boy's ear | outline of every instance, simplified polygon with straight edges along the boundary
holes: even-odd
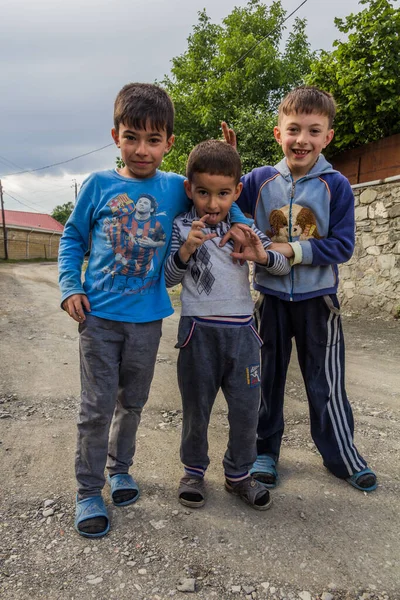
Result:
[[[325,141],[324,146],[324,148],[331,142],[334,136],[334,130],[332,129],[328,131]]]
[[[242,182],[239,182],[236,187],[234,198],[234,201],[236,201],[240,195],[243,188],[243,186]]]
[[[184,180],[184,188],[187,195],[191,200],[192,198],[191,185],[189,181],[187,180],[188,179]]]
[[[175,136],[173,135],[171,135],[170,138],[168,138],[166,145],[165,152],[163,153],[168,153],[172,147],[174,143],[175,139]]]
[[[120,148],[119,134],[115,128],[112,128],[111,133],[112,137],[114,141],[118,148],[119,146]]]
[[[280,127],[279,126],[275,126],[273,131],[275,139],[280,145],[282,144],[281,133]]]

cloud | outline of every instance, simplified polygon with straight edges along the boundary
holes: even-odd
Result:
[[[197,21],[197,12],[205,7],[212,21],[218,22],[233,10],[232,0],[149,0],[141,3],[130,0],[34,0],[2,0],[2,33],[0,40],[0,66],[2,77],[2,92],[0,96],[0,157],[0,177],[17,170],[8,160],[27,170],[68,159],[109,143],[114,99],[120,88],[130,81],[159,81],[169,72],[171,59],[185,51],[188,37]],[[313,48],[329,48],[337,33],[333,24],[333,16],[342,16],[360,10],[357,0],[338,0],[333,3],[309,0],[295,16],[308,18],[308,35]],[[65,170],[73,177],[77,174],[115,166],[116,149],[110,148],[51,171],[50,175],[24,176],[24,196],[30,197],[29,189],[37,178],[42,182],[57,176],[62,183]],[[281,0],[288,14],[300,4],[301,0]],[[240,0],[235,5],[244,6],[248,2]],[[20,208],[15,202],[7,208]]]

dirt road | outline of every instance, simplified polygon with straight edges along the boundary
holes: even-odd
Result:
[[[93,542],[79,537],[73,530],[75,421],[79,395],[77,325],[59,310],[56,264],[1,264],[0,269],[0,569],[0,595],[2,599],[56,600],[93,599],[166,600],[170,597],[227,600],[233,598],[289,600],[380,598],[400,600],[400,323],[349,317],[344,319],[347,348],[347,384],[355,415],[357,445],[379,474],[379,490],[367,496],[327,473],[309,436],[307,404],[297,365],[292,361],[287,389],[285,438],[280,465],[280,485],[273,492],[274,503],[270,511],[260,514],[224,492],[221,462],[227,437],[226,408],[222,397],[216,403],[210,429],[210,452],[212,463],[208,473],[209,500],[201,510],[184,509],[176,500],[176,487],[182,471],[179,459],[180,401],[175,378],[176,351],[174,345],[179,312],[165,321],[152,392],[140,425],[134,473],[141,487],[141,498],[133,507],[113,508],[108,489],[104,490],[112,521],[110,535]],[[189,588],[196,587],[193,593],[178,590],[180,579]]]

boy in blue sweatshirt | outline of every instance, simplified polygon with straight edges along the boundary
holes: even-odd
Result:
[[[337,477],[346,479],[351,485],[363,491],[371,491],[377,488],[376,476],[369,468],[353,443],[354,422],[344,383],[345,376],[344,343],[337,292],[338,282],[338,264],[349,260],[353,253],[355,237],[354,199],[349,181],[328,163],[321,152],[332,140],[334,133],[332,127],[336,109],[334,99],[330,94],[311,86],[302,86],[287,94],[279,108],[278,124],[274,129],[275,140],[282,146],[285,158],[274,167],[257,168],[242,178],[243,190],[238,202],[243,211],[254,216],[256,226],[275,242],[272,247],[291,259],[292,269],[287,276],[277,277],[256,265],[254,286],[260,293],[259,315],[260,319],[260,334],[263,340],[261,385],[262,395],[257,437],[257,459],[250,473],[268,487],[275,487],[278,475],[276,470],[284,428],[283,405],[286,378],[294,337],[309,404],[311,435],[323,458],[324,465]],[[234,137],[234,132],[225,130],[226,138]]]
[[[167,93],[156,85],[134,83],[124,86],[115,100],[113,138],[120,151],[125,167],[91,174],[83,184],[74,210],[64,229],[59,251],[59,276],[62,308],[79,324],[80,346],[81,399],[75,467],[78,486],[75,527],[79,534],[86,537],[103,537],[109,530],[109,518],[101,493],[105,483],[104,470],[107,465],[112,501],[117,506],[129,505],[139,498],[139,487],[128,471],[133,462],[137,429],[150,389],[161,333],[162,319],[172,314],[173,310],[165,286],[163,264],[171,236],[173,218],[190,207],[183,185],[184,176],[157,170],[173,143],[174,106]],[[83,259],[91,238],[91,252],[83,283],[81,277]],[[235,205],[233,221],[248,222]]]

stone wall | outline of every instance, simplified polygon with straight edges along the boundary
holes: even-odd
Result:
[[[339,291],[341,303],[346,312],[367,313],[383,317],[400,316],[400,175],[385,180],[364,184],[354,185],[356,224],[356,245],[354,255],[350,261],[340,266],[340,286]]]

